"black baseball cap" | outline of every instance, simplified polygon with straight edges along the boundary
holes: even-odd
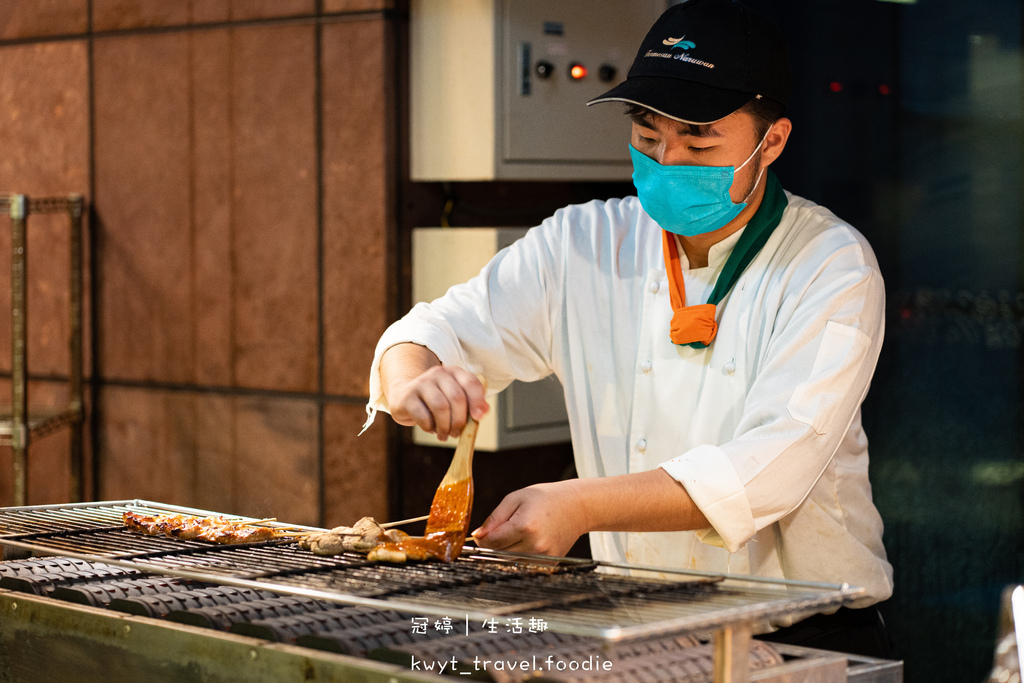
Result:
[[[712,123],[729,115],[754,98],[766,97],[786,107],[791,93],[791,69],[787,43],[781,31],[767,19],[734,0],[688,0],[670,8],[659,17],[643,41],[625,81],[587,104],[616,101],[639,105],[679,121],[696,124]]]

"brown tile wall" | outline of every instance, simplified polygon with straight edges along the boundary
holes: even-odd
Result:
[[[394,0],[323,0],[323,7],[325,12],[336,13],[358,11],[368,11],[393,8],[395,4]]]
[[[374,275],[387,270],[389,235],[374,227],[389,224],[392,211],[388,196],[390,146],[394,137],[384,114],[395,107],[379,74],[387,72],[387,51],[386,27],[378,21],[352,21],[325,26],[323,40],[324,159],[324,285],[325,385],[329,392],[356,396],[368,392],[366,368],[371,364],[375,343],[387,325],[388,281]],[[361,69],[345,69],[344,64],[361,63]]]
[[[191,158],[188,78],[176,66],[188,63],[188,34],[163,34],[154,36],[99,39],[94,45],[95,147],[95,210],[102,247],[99,251],[100,363],[105,378],[181,382],[194,379],[194,326],[190,318],[192,245],[189,216],[189,162]]]
[[[84,33],[88,27],[88,0],[4,0],[0,5],[0,40],[18,39],[49,36],[79,34]]]
[[[319,497],[317,403],[312,399],[232,396],[143,388],[109,387],[104,393],[105,416],[101,438],[103,457],[100,470],[104,499],[139,498],[262,517],[280,517],[294,523],[317,524],[319,515]]]
[[[93,26],[95,31],[129,31],[133,29],[159,27],[175,27],[250,20],[301,17],[314,15],[316,11],[316,0],[93,0]]]
[[[327,405],[324,416],[324,506],[327,525],[352,524],[351,519],[370,514],[379,520],[396,518],[397,511],[388,510],[387,497],[381,495],[381,483],[389,481],[388,462],[379,455],[387,452],[387,431],[383,418],[374,428],[359,436],[360,428],[367,416],[362,405]],[[417,516],[429,509],[429,502],[427,506],[411,516]]]
[[[0,22],[0,187],[38,195],[83,192],[92,201],[92,251],[95,361],[90,360],[93,436],[87,456],[96,476],[92,491],[99,499],[142,498],[227,512],[276,517],[302,524],[341,523],[365,514],[389,517],[389,430],[381,427],[356,438],[365,416],[366,376],[373,345],[386,323],[397,278],[387,257],[396,231],[394,224],[394,22],[389,0],[319,3],[314,0],[91,0],[92,33],[88,1],[4,2]],[[32,402],[60,402],[67,369],[66,229],[58,218],[32,218],[29,325]],[[30,504],[67,501],[67,434],[63,433],[36,441],[30,450]],[[0,448],[0,506],[11,503],[10,448]],[[0,333],[0,404],[9,393],[10,339]],[[9,289],[0,285],[0,312],[9,308]],[[9,233],[0,229],[0,253],[9,253]],[[0,283],[9,282],[10,265],[1,262]]]
[[[105,375],[120,379],[207,383],[307,392],[317,391],[317,155],[315,125],[315,25],[231,28],[194,34],[190,32],[97,39],[95,49],[96,139],[96,204],[105,239],[102,266],[103,331],[120,325],[132,334],[105,338],[101,350]]]

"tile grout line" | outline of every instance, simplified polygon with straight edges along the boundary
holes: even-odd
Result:
[[[99,388],[106,387],[160,391],[191,392],[201,394],[216,394],[231,396],[256,398],[260,397],[271,398],[319,401],[334,404],[347,404],[365,406],[367,399],[366,395],[332,394],[310,391],[300,391],[224,385],[208,385],[152,380],[136,380],[123,378],[105,379],[87,379]],[[30,382],[67,383],[68,377],[64,375],[52,374],[31,374],[28,378]],[[0,380],[9,380],[12,375],[8,372],[0,372]]]
[[[90,465],[91,484],[88,492],[83,496],[87,499],[95,499],[102,494],[101,465],[102,440],[100,426],[101,405],[100,388],[97,378],[102,377],[102,363],[101,359],[102,335],[99,324],[101,308],[100,242],[101,244],[99,217],[95,204],[97,187],[96,174],[96,109],[95,86],[95,43],[93,33],[94,0],[88,0],[87,7],[86,59],[87,65],[88,149],[89,179],[87,225],[89,288],[88,292],[89,314],[89,340],[90,370],[88,379],[89,407],[87,422],[89,430]]]
[[[188,175],[188,238],[191,311],[199,311],[198,293],[199,285],[197,246],[198,234],[196,204],[197,186],[197,145],[196,116],[195,53],[194,36],[190,33],[187,37],[187,100],[189,160]],[[191,372],[187,376],[198,379],[200,363],[199,358],[199,322],[193,317],[191,321],[191,347],[190,359],[192,366]],[[191,466],[189,487],[195,492],[200,475],[199,468],[200,455],[198,442],[194,437],[188,440],[190,448]],[[198,423],[198,402],[191,401],[191,418],[193,425]]]
[[[325,318],[324,253],[325,231],[324,149],[323,46],[323,26],[319,21],[314,30],[314,110],[317,224],[316,251],[317,343],[317,427],[316,455],[318,484],[318,520],[321,527],[326,526],[327,507],[325,446],[325,365],[326,361],[325,342]],[[322,0],[317,0],[316,11],[319,16],[322,11]]]

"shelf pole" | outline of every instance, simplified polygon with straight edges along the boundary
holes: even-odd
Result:
[[[24,195],[11,195],[9,204],[11,224],[12,250],[12,440],[14,475],[14,506],[26,505],[28,484],[27,451],[29,440],[27,392],[27,290],[26,225],[27,203]]]

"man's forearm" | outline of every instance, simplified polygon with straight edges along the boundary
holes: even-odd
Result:
[[[409,382],[433,367],[441,365],[440,361],[434,353],[422,345],[407,342],[394,345],[386,350],[381,358],[380,367],[381,386],[386,400],[389,396],[389,390],[392,386]]]
[[[648,471],[617,476],[580,479],[574,480],[586,519],[587,531],[674,531],[710,528],[708,520],[694,503],[682,485],[661,468]]]
[[[581,535],[594,531],[622,531],[645,532],[706,529],[711,526],[681,485],[661,469],[618,476],[568,480],[534,485],[509,494],[473,535],[483,547],[563,556]]]

